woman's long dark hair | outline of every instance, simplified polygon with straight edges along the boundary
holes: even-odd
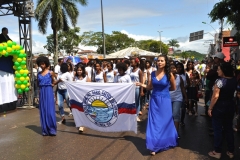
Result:
[[[76,73],[77,78],[79,76],[77,72],[78,68],[81,68],[82,72],[82,77],[85,78],[86,76],[85,66],[83,65],[78,65],[75,71]]]
[[[187,71],[191,70],[188,68],[189,63],[192,63],[192,68],[190,69],[194,70],[194,62],[193,61],[189,61],[187,62],[186,71]]]
[[[224,62],[220,64],[220,68],[222,71],[224,75],[224,76],[229,77],[234,77],[234,69],[232,65],[231,66],[231,62]]]
[[[183,75],[181,74],[185,74],[184,69],[184,65],[182,63],[178,63],[175,65],[177,69],[177,66],[180,66],[181,68],[181,72],[177,74]]]
[[[157,58],[164,57],[166,65],[165,64],[164,70],[167,77],[167,80],[170,81],[171,76],[170,65],[168,57],[165,55],[159,55],[161,56],[157,56],[159,57]]]

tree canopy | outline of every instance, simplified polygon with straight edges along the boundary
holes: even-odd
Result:
[[[68,31],[70,27],[68,23],[70,22],[72,26],[75,26],[77,22],[78,14],[79,16],[79,11],[76,4],[79,3],[82,5],[87,5],[87,0],[38,0],[37,5],[35,12],[35,17],[38,22],[38,26],[39,30],[41,33],[46,34],[46,30],[49,23],[50,22],[51,23],[51,27],[53,31],[53,44],[54,62],[55,66],[57,64],[58,54],[58,32],[62,30],[64,31]]]
[[[160,42],[161,44],[161,51],[163,54],[167,54],[168,52],[168,45],[164,44],[165,43],[161,42],[155,40],[149,39],[151,40],[141,40],[136,42],[136,46],[141,49],[157,53],[160,53]]]
[[[59,46],[57,51],[60,52],[60,50],[65,50],[67,54],[73,52],[74,48],[78,46],[82,39],[82,36],[79,35],[80,31],[80,29],[79,27],[75,27],[71,29],[70,29],[67,31],[59,31],[58,34],[58,38]],[[43,47],[49,51],[47,52],[53,53],[54,49],[53,38],[53,34],[49,34],[51,35],[47,36],[47,44]]]
[[[236,28],[237,32],[235,36],[237,37],[238,42],[240,42],[240,7],[240,1],[238,0],[223,0],[215,4],[209,15],[211,19],[211,22],[214,22],[218,20],[227,19],[227,22],[231,24]]]
[[[170,41],[169,39],[168,45],[172,47],[174,50],[174,47],[178,47],[176,48],[180,47],[179,42],[175,39],[171,39]]]
[[[105,40],[106,54],[108,54],[113,53],[118,51],[135,45],[135,41],[133,38],[127,37],[129,36],[125,34],[118,31],[112,31],[112,34],[105,34]],[[89,31],[91,32],[84,32],[82,36],[82,40],[83,39],[81,44],[88,46],[93,46],[97,47],[97,52],[101,54],[103,54],[103,45],[102,36],[102,32],[95,32]]]

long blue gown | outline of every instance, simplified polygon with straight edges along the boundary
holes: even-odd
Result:
[[[169,90],[170,83],[167,79],[167,75],[164,75],[162,79],[158,80],[157,79],[155,73],[156,72],[152,72],[151,77],[153,87],[153,91],[151,96],[149,110],[148,115],[148,119],[146,135],[146,145],[148,150],[155,152],[163,151],[173,147],[177,146],[177,141],[178,135],[174,125],[172,114],[172,108],[170,95]]]
[[[56,135],[57,126],[56,124],[55,107],[53,91],[52,84],[52,80],[50,72],[47,73],[47,74],[43,76],[39,73],[38,74],[38,80],[40,89],[39,100],[40,119],[42,131],[42,135],[46,136],[47,135]]]

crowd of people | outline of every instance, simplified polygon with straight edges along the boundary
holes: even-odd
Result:
[[[223,136],[222,136],[225,131],[228,144],[227,155],[232,159],[234,155],[234,137],[233,132],[240,130],[239,114],[240,110],[240,73],[237,67],[231,62],[225,62],[223,53],[219,52],[213,56],[199,62],[188,59],[185,61],[179,61],[171,59],[164,55],[162,55],[151,61],[145,58],[127,57],[114,61],[100,60],[96,59],[90,61],[86,64],[81,62],[76,65],[73,65],[70,59],[65,62],[60,58],[53,72],[49,70],[50,63],[47,57],[39,57],[36,62],[42,71],[35,71],[36,88],[39,87],[39,103],[42,131],[42,135],[56,135],[56,128],[57,126],[55,112],[55,104],[56,102],[58,106],[61,119],[57,124],[62,124],[66,122],[65,115],[63,108],[64,100],[70,109],[68,94],[64,81],[75,81],[81,83],[89,82],[104,83],[136,83],[135,95],[136,115],[137,121],[141,121],[141,115],[143,110],[149,107],[148,114],[148,119],[146,135],[146,144],[152,156],[159,152],[177,146],[179,137],[179,126],[185,126],[184,115],[194,116],[198,117],[198,103],[199,99],[204,97],[205,105],[205,112],[200,115],[210,117],[212,121],[212,126],[214,138],[214,150],[208,153],[210,157],[220,158],[222,151],[221,149]],[[233,121],[236,114],[237,125],[233,127]],[[53,86],[56,85],[55,98],[54,102]],[[78,130],[82,132],[85,128],[81,127]]]

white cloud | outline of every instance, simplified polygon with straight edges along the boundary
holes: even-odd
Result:
[[[215,34],[215,31],[211,31],[211,32],[204,34],[204,38],[201,40],[200,40],[189,42],[189,38],[188,36],[184,37],[175,38],[169,37],[161,37],[162,41],[166,44],[168,43],[168,40],[173,39],[177,39],[179,42],[180,47],[177,49],[184,50],[192,50],[197,51],[201,53],[205,53],[206,54],[208,50],[209,44],[209,40],[213,40],[214,38],[215,37],[211,36]],[[137,35],[126,32],[128,31],[122,30],[121,32],[128,35],[129,37],[133,38],[138,41],[141,40],[146,40],[150,39],[159,40],[159,37],[155,37],[144,35]]]
[[[110,7],[104,7],[103,11],[104,15],[104,24],[107,26],[133,26],[141,24],[144,18],[148,18],[160,16],[162,15],[158,10],[154,10],[149,8],[141,8],[139,7],[133,8],[130,6],[112,6]],[[101,10],[99,9],[94,9],[92,10],[87,10],[86,12],[82,12],[78,19],[78,23],[77,26],[81,26],[81,31],[85,31],[94,30],[97,26],[101,26]]]

